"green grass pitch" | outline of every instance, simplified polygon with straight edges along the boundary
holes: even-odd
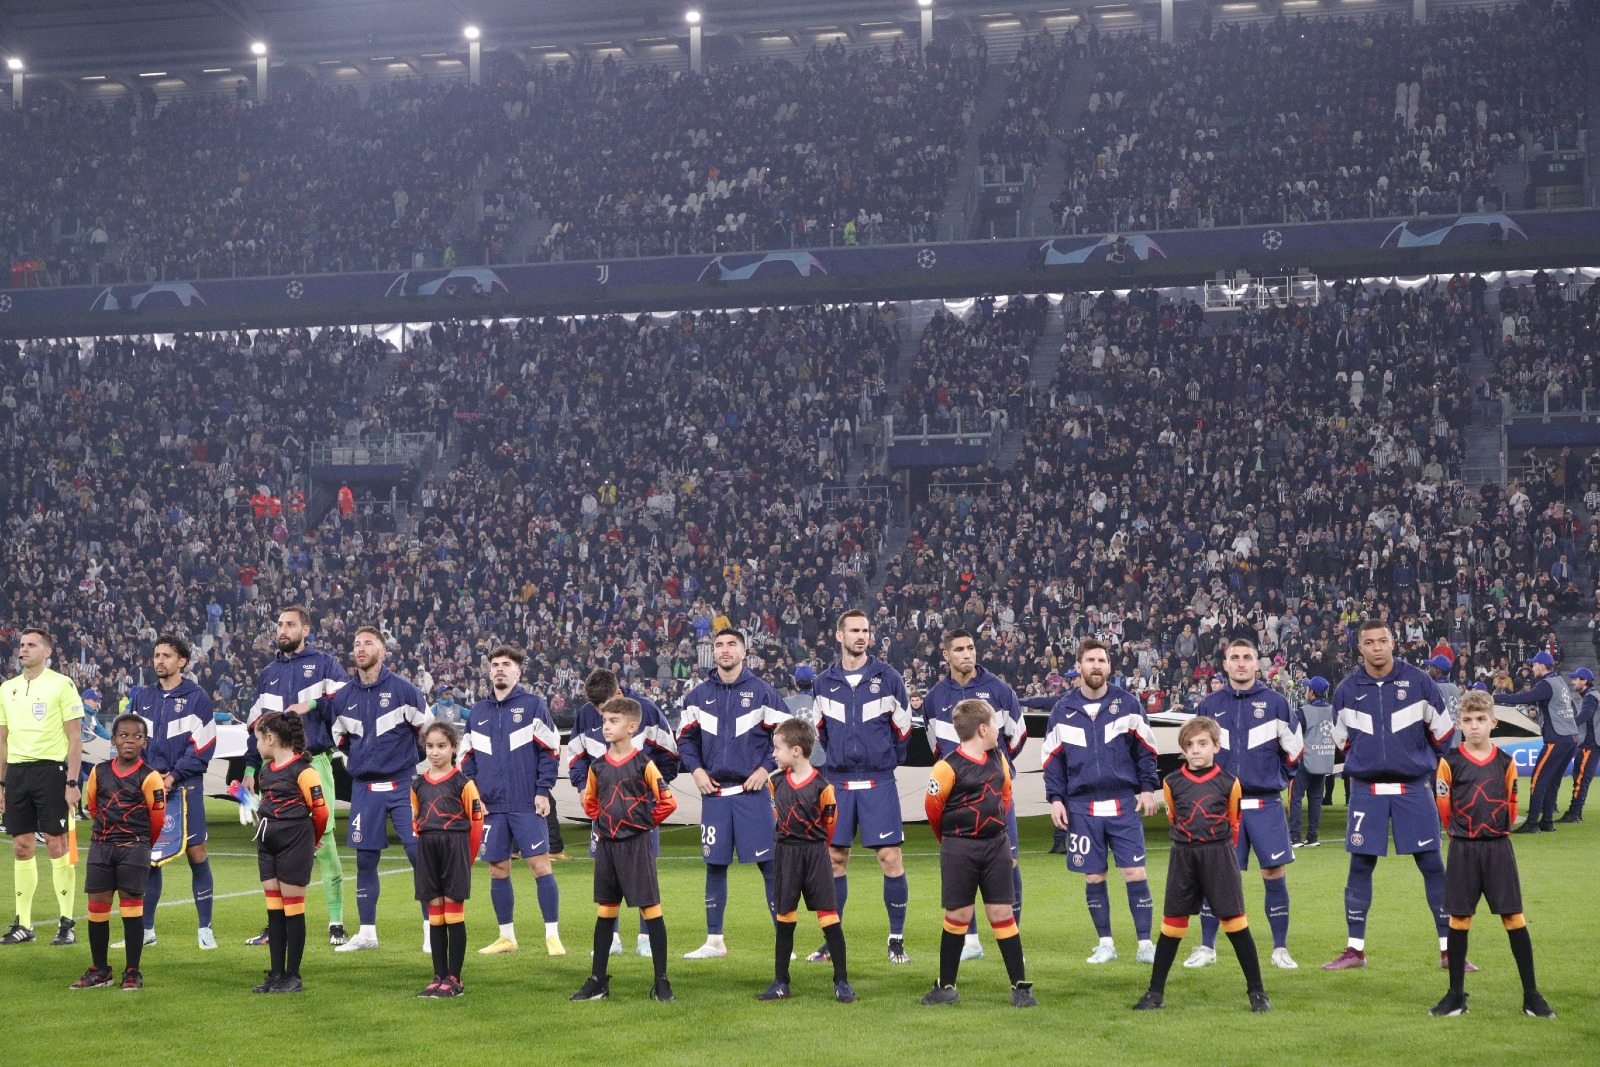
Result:
[[[934,979],[940,922],[936,851],[926,826],[908,828],[910,966],[887,964],[880,876],[871,854],[856,854],[845,926],[858,1005],[832,1003],[829,966],[794,962],[795,1000],[761,1005],[752,998],[771,980],[772,934],[754,868],[734,868],[728,916],[729,957],[703,962],[677,958],[704,940],[703,871],[694,827],[667,829],[661,868],[677,1004],[649,1002],[650,963],[632,954],[637,919],[623,912],[625,956],[612,958],[612,1000],[571,1005],[566,999],[588,973],[593,914],[583,827],[570,826],[571,863],[558,864],[567,958],[546,957],[531,876],[523,865],[514,870],[521,952],[488,958],[475,953],[496,934],[481,863],[468,911],[467,997],[443,1002],[415,998],[431,974],[403,855],[392,847],[383,866],[379,950],[337,956],[325,943],[322,891],[311,888],[303,996],[250,995],[266,964],[266,950],[242,944],[264,924],[252,844],[227,803],[211,803],[218,950],[199,952],[185,864],[169,866],[156,946],[145,951],[143,992],[67,989],[88,964],[87,935],[73,948],[49,948],[50,878],[44,863],[34,909],[40,942],[0,949],[0,981],[8,1016],[0,1062],[12,1067],[100,1062],[176,1065],[503,1063],[706,1063],[721,1066],[777,1060],[834,1064],[1095,1062],[1111,1064],[1282,1064],[1328,1058],[1357,1063],[1595,1062],[1600,1045],[1594,958],[1600,924],[1594,904],[1600,821],[1516,841],[1542,988],[1561,1017],[1553,1022],[1524,1018],[1513,961],[1499,922],[1480,913],[1470,955],[1483,972],[1468,978],[1472,1014],[1452,1020],[1425,1015],[1447,986],[1415,866],[1394,856],[1378,864],[1366,971],[1325,974],[1318,966],[1342,949],[1345,858],[1339,839],[1300,853],[1289,874],[1293,906],[1290,948],[1302,967],[1293,973],[1272,969],[1259,876],[1247,872],[1245,886],[1274,1013],[1251,1016],[1226,938],[1217,965],[1197,972],[1175,967],[1164,1012],[1135,1014],[1128,1009],[1146,986],[1148,967],[1134,963],[1132,922],[1114,873],[1111,904],[1122,959],[1100,967],[1084,963],[1094,943],[1079,878],[1048,852],[1049,828],[1043,819],[1023,820],[1024,945],[1041,1007],[1028,1013],[1009,1008],[1003,968],[986,930],[987,958],[962,967],[962,1005],[936,1009],[917,1004]],[[1150,823],[1150,877],[1158,909],[1165,875],[1165,833]],[[343,847],[341,818],[348,928],[355,929],[354,858]],[[802,955],[821,939],[804,915],[797,945]],[[11,864],[0,860],[0,901],[11,898]],[[1324,812],[1325,827],[1340,827],[1343,809]],[[1196,922],[1179,957],[1199,940]]]

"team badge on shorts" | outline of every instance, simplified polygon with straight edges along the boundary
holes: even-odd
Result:
[[[1358,832],[1350,835],[1349,839],[1351,844],[1357,847],[1364,845],[1364,838],[1362,834]]]

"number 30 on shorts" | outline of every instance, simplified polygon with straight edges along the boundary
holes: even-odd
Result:
[[[1090,854],[1092,847],[1092,840],[1088,835],[1068,834],[1068,846],[1069,854],[1085,856]]]

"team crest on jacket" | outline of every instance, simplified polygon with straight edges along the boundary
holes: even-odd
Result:
[[[523,718],[523,713],[520,709],[513,712],[513,722],[520,724]]]
[[[1264,719],[1266,704],[1263,700],[1258,702],[1251,702],[1254,709],[1254,717],[1258,719]]]
[[[387,691],[380,694],[379,703],[381,708],[387,708],[390,704],[392,700],[392,695]]]
[[[179,698],[174,701],[175,710],[180,716],[183,712],[187,702],[187,698]]]
[[[869,689],[871,693],[875,695],[879,693],[881,686],[878,679],[874,679],[870,684]]]
[[[740,695],[741,707],[747,708],[751,705],[753,697],[751,693],[743,693]]]
[[[976,695],[978,699],[986,700],[986,701],[990,699],[990,694],[985,691],[978,691]]]
[[[303,668],[303,676],[308,679],[311,678],[315,670],[315,666],[312,664],[306,664]]]

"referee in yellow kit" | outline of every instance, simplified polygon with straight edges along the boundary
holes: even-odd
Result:
[[[0,684],[0,807],[6,832],[12,835],[16,913],[12,926],[0,939],[0,947],[33,942],[32,901],[39,880],[35,857],[35,834],[44,834],[61,915],[59,929],[50,944],[59,946],[75,944],[73,912],[75,876],[68,853],[67,835],[72,814],[80,799],[79,772],[82,750],[80,726],[83,710],[78,691],[70,678],[46,667],[54,647],[50,634],[37,626],[22,629],[18,653],[23,673]]]

